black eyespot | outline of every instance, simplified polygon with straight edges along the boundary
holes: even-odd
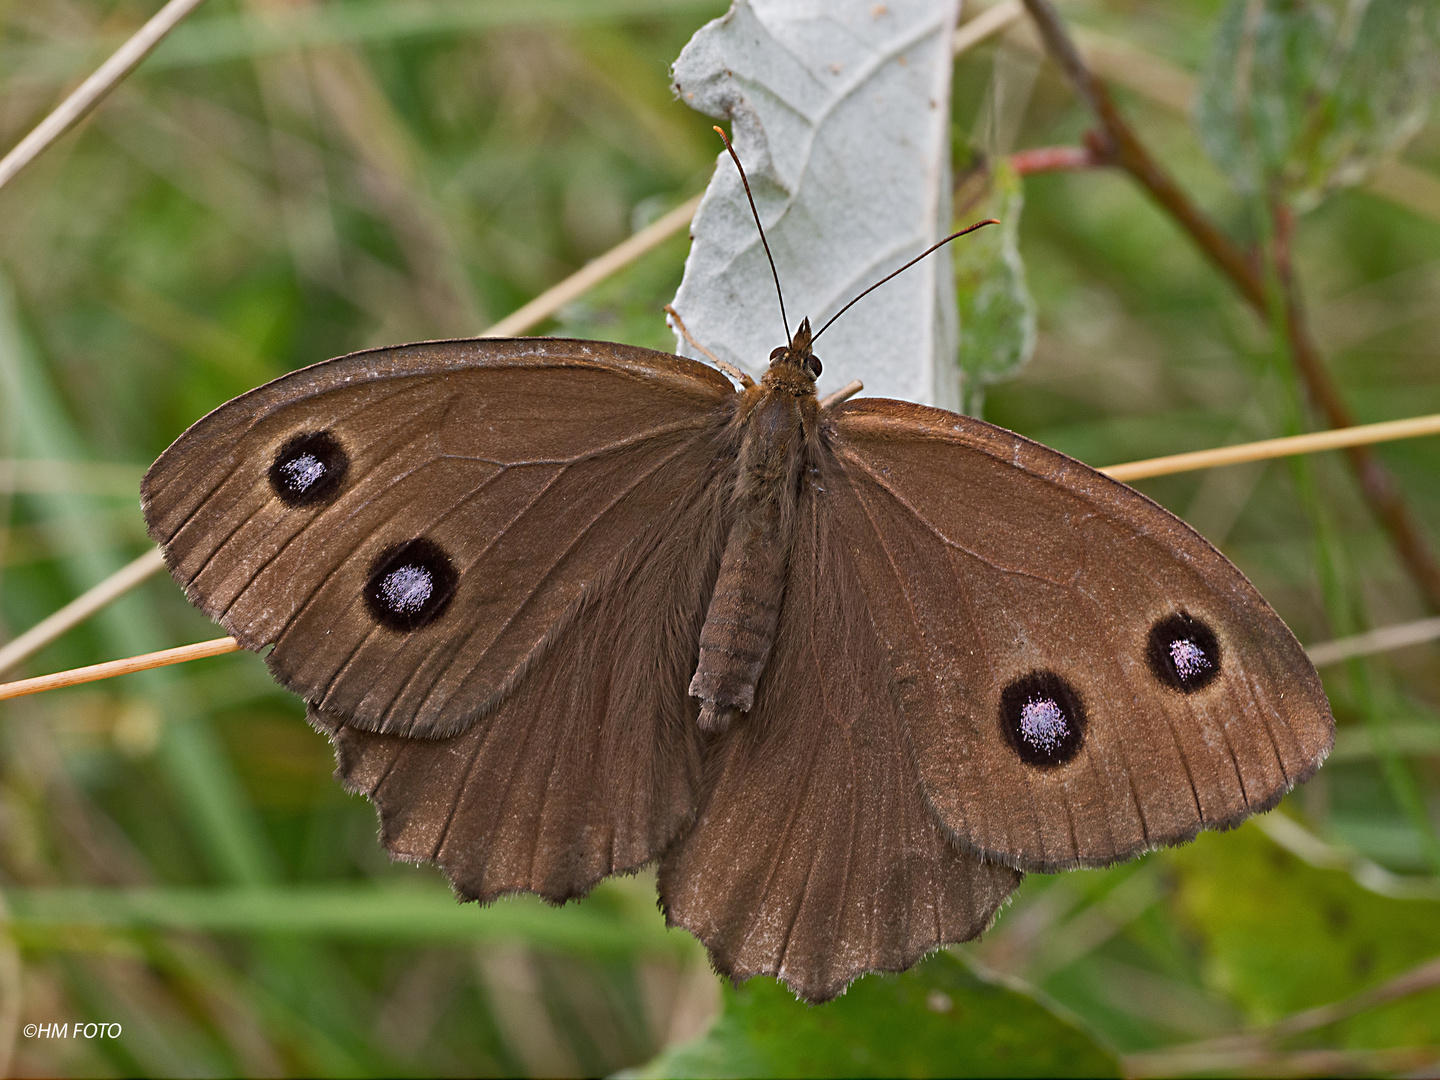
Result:
[[[1160,682],[1184,693],[1194,692],[1210,684],[1220,674],[1222,655],[1217,637],[1207,624],[1183,611],[1160,619],[1149,632],[1146,653],[1151,671]]]
[[[822,364],[818,357],[813,354],[809,354],[806,358],[803,365],[812,378],[818,378],[822,370]]]
[[[1086,724],[1085,710],[1077,691],[1064,679],[1052,671],[1036,670],[1012,682],[1001,692],[1000,719],[1002,729],[1011,747],[1025,764],[1044,770],[1064,765],[1074,758],[1083,744]]]
[[[269,478],[272,489],[285,504],[292,507],[309,506],[330,501],[337,495],[348,469],[348,457],[339,441],[327,431],[296,435],[285,443],[277,454],[269,470]]]
[[[365,588],[365,597],[372,616],[381,624],[398,631],[412,631],[431,622],[444,611],[454,594],[458,576],[449,557],[439,545],[427,538],[419,538],[388,549],[377,560]]]

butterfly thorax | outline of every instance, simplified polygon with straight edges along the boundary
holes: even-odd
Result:
[[[731,487],[731,524],[723,552],[719,574],[701,632],[699,662],[688,692],[703,702],[699,722],[706,731],[721,731],[752,706],[757,686],[773,646],[785,586],[802,475],[816,448],[818,408],[813,370],[819,368],[809,348],[810,336],[807,320],[790,345],[775,351],[763,381],[743,393],[736,421],[743,431]]]

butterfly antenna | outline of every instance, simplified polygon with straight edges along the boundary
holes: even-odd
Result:
[[[715,125],[713,129],[720,136],[739,171],[744,189],[772,271],[777,291],[787,343],[791,340],[779,278],[758,213],[748,180],[739,158],[721,127]]]
[[[884,278],[870,286],[847,303],[814,334],[812,341],[817,340],[825,330],[859,300],[953,240],[986,226],[1000,224],[999,220],[991,218],[977,222],[944,238]]]

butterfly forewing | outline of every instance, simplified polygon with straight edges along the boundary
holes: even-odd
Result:
[[[847,495],[833,503],[899,688],[906,730],[914,743],[927,798],[961,844],[1027,870],[1105,864],[1263,810],[1316,769],[1332,743],[1333,723],[1319,679],[1290,632],[1243,576],[1193,530],[1143,496],[1062,455],[982,422],[906,403],[870,400],[848,403],[829,415],[829,444],[842,467]]]
[[[831,487],[823,478],[806,484],[774,651],[759,685],[755,707],[710,748],[706,763],[707,787],[697,824],[661,864],[660,889],[668,919],[704,941],[718,970],[735,978],[775,974],[810,1002],[828,1000],[866,970],[902,970],[939,945],[978,936],[1019,881],[1019,873],[959,850],[946,836],[921,795],[919,772],[899,714],[895,679],[852,564],[847,539],[833,528]]]
[[[678,507],[718,457],[735,395],[727,380],[709,368],[645,349],[553,339],[431,343],[357,354],[302,370],[234,400],[191,427],[147,474],[142,494],[151,531],[191,598],[250,649],[275,644],[267,659],[281,683],[358,727],[388,732],[439,735],[461,731],[499,698],[591,582],[645,530]]]

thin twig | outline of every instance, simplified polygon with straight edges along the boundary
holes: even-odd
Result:
[[[538,296],[513,313],[482,332],[481,337],[505,337],[517,335],[533,327],[602,281],[685,228],[693,218],[702,197],[697,195],[669,212]]]
[[[1267,296],[1259,267],[1203,214],[1160,164],[1148,152],[1118,110],[1105,84],[1090,71],[1050,0],[1023,0],[1051,57],[1060,65],[1076,90],[1094,112],[1101,126],[1092,149],[1100,156],[1131,173],[1151,195],[1189,233],[1205,255],[1228,276],[1248,301],[1263,314],[1267,308]]]
[[[1082,56],[1091,70],[1114,85],[1124,87],[1167,109],[1184,114],[1189,113],[1198,81],[1192,73],[1127,41],[1084,27],[1072,27],[1071,32]],[[1440,181],[1434,174],[1395,158],[1381,164],[1364,189],[1388,200],[1419,216],[1440,222]],[[1044,43],[1029,24],[1020,24],[1006,40],[1044,55]]]
[[[1426,416],[1347,427],[1161,457],[1103,468],[1099,470],[1114,479],[1127,483],[1139,479],[1335,449],[1348,449],[1367,444],[1440,434],[1440,413]]]
[[[1418,965],[1373,988],[1360,992],[1340,1001],[1312,1008],[1283,1019],[1271,1025],[1266,1034],[1273,1038],[1287,1037],[1324,1027],[1373,1008],[1440,985],[1440,958],[1435,958]]]
[[[1437,616],[1379,628],[1363,633],[1336,639],[1307,647],[1305,651],[1316,668],[1335,664],[1351,658],[1391,651],[1440,639],[1440,616]]]
[[[132,36],[0,161],[0,189],[60,136],[95,108],[160,42],[173,29],[204,0],[170,0],[167,4]]]
[[[1117,479],[1157,476],[1353,445],[1359,442],[1392,440],[1440,433],[1440,413],[1429,416],[1260,442],[1122,464],[1099,470]],[[0,650],[0,671],[24,658],[164,565],[158,549],[136,560]],[[172,663],[192,658],[179,649],[148,655],[163,658],[150,665],[124,666],[146,658],[136,657],[76,670],[94,673],[66,682],[69,671],[0,686],[0,699]],[[826,409],[864,388],[857,379],[819,402]],[[216,655],[202,650],[232,640],[227,638],[184,648],[200,650],[195,656]],[[1315,646],[1318,651],[1341,642],[1335,642]],[[1415,642],[1399,639],[1394,647]]]
[[[955,30],[952,42],[952,50],[955,55],[963,53],[1004,30],[1024,15],[1024,10],[1021,0],[1004,0],[962,24]]]
[[[0,685],[0,700],[106,679],[116,676],[233,652],[241,647],[234,637],[225,637],[184,646],[101,663]]]
[[[0,648],[0,675],[15,666],[164,567],[164,559],[160,549],[154,548],[125,566]]]
[[[1298,1012],[1253,1031],[1169,1047],[1155,1053],[1159,1057],[1172,1056],[1179,1059],[1203,1059],[1211,1055],[1272,1051],[1274,1042],[1325,1027],[1384,1004],[1440,986],[1440,958],[1433,958],[1409,969],[1379,985],[1340,1000]]]
[[[1191,1052],[1185,1047],[1123,1055],[1121,1062],[1123,1075],[1134,1078],[1151,1078],[1220,1073],[1259,1076],[1286,1076],[1303,1077],[1333,1075],[1428,1074],[1440,1055],[1435,1048],[1421,1046],[1368,1049],[1321,1049],[1285,1051],[1251,1047]]]
[[[21,1028],[20,1024],[24,995],[22,962],[14,938],[10,933],[0,930],[0,1076],[13,1075],[10,1070]],[[4,896],[0,893],[0,925],[8,924],[11,916]]]
[[[1143,145],[1118,110],[1104,83],[1092,73],[1068,34],[1051,0],[1023,0],[1051,57],[1061,66],[1081,97],[1088,103],[1100,123],[1099,131],[1091,133],[1090,143],[1096,154],[1129,172],[1162,208],[1169,213],[1263,319],[1268,318],[1269,298],[1260,267],[1206,216]],[[1354,449],[1348,453],[1362,492],[1379,522],[1389,534],[1401,560],[1429,607],[1440,612],[1440,565],[1387,469],[1367,450]],[[1287,297],[1287,330],[1294,362],[1312,400],[1332,428],[1352,427],[1355,419],[1322,359],[1305,322],[1296,297]]]
[[[1011,153],[1008,158],[1009,163],[1017,174],[1023,176],[1046,172],[1083,170],[1107,164],[1102,158],[1098,158],[1090,146],[1055,146],[1035,148]]]

